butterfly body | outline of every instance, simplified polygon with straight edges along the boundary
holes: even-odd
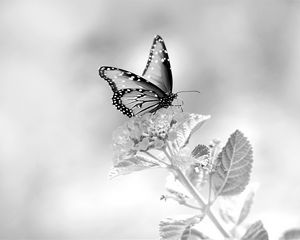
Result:
[[[113,92],[112,102],[118,110],[129,117],[142,115],[148,112],[154,113],[161,108],[167,108],[172,105],[173,100],[177,97],[177,93],[172,93],[172,74],[167,51],[164,43],[161,37],[157,35],[154,39],[146,66],[146,67],[141,77],[129,71],[113,67],[104,66],[99,69],[99,74],[110,86]]]
[[[162,109],[162,107],[167,108],[172,105],[173,100],[177,98],[177,94],[175,93],[168,93],[167,95],[160,99],[160,101],[159,105]]]

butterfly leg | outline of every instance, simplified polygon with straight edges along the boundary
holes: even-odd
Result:
[[[172,105],[172,106],[179,107],[180,107],[180,108],[183,113],[183,108],[181,107],[185,104],[184,103],[182,99],[179,99],[177,97],[177,102],[178,104],[178,100],[181,100],[181,104]]]
[[[184,101],[182,99],[178,98],[176,99],[181,101],[181,104],[179,105],[183,106],[184,105]]]
[[[181,104],[178,104],[174,105],[171,106],[175,107],[180,107],[180,108],[183,113],[183,109]]]

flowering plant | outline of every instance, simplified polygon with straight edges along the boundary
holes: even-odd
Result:
[[[155,167],[166,168],[170,174],[167,182],[166,193],[160,198],[166,200],[171,199],[176,201],[180,204],[195,210],[195,215],[182,219],[174,219],[168,218],[160,222],[159,226],[161,240],[213,239],[203,234],[203,229],[197,229],[197,225],[207,216],[225,239],[258,240],[268,240],[268,235],[260,220],[249,225],[245,221],[250,211],[254,196],[254,190],[249,190],[240,207],[234,202],[245,189],[249,182],[253,159],[252,154],[252,148],[246,137],[238,129],[231,135],[225,146],[221,149],[221,141],[213,140],[208,146],[199,144],[189,153],[187,146],[191,137],[211,116],[181,112],[175,109],[159,109],[155,114],[148,113],[140,117],[132,118],[113,133],[114,164],[109,176],[113,177]],[[234,215],[230,209],[230,205],[238,212]],[[218,212],[219,216],[214,213]]]
[[[197,114],[189,114],[168,109],[161,109],[155,114],[148,113],[140,117],[131,118],[130,120],[116,130],[113,135],[114,167],[111,172],[111,177],[118,175],[127,173],[152,167],[165,167],[171,169],[183,167],[184,163],[184,157],[181,152],[188,142],[192,133],[200,127],[211,116],[205,116]],[[189,159],[185,159],[187,165]]]

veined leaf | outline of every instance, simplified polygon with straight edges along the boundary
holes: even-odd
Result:
[[[258,221],[256,222],[250,226],[244,235],[241,239],[242,240],[268,240],[268,234],[266,230],[265,230],[261,221]]]
[[[133,172],[138,171],[149,168],[159,166],[156,162],[152,162],[143,157],[139,156],[135,156],[127,159],[122,159],[122,161],[114,165],[109,174],[109,177],[112,178],[116,177],[116,176],[128,174]]]
[[[188,239],[187,235],[191,233],[191,227],[197,223],[199,223],[200,220],[198,216],[193,216],[195,217],[187,218],[189,219],[180,220],[169,218],[166,219],[161,221],[159,225],[160,239],[163,240],[171,240]]]
[[[255,192],[254,191],[250,191],[247,196],[245,200],[239,216],[239,218],[236,225],[238,225],[242,223],[247,217],[250,211],[251,207],[252,206],[255,194]]]
[[[202,115],[196,114],[190,113],[192,114],[184,114],[178,121],[178,122],[172,131],[172,132],[176,133],[176,139],[175,139],[180,149],[187,145],[192,134],[196,131],[203,125],[205,121],[209,119],[211,117],[208,115]]]
[[[300,230],[299,228],[297,229],[292,229],[285,231],[283,235],[280,239],[281,240],[300,240]]]
[[[200,145],[197,145],[194,149],[191,154],[193,156],[191,157],[198,158],[202,156],[208,155],[210,150],[209,149],[206,145],[198,144]]]
[[[244,190],[247,185],[249,181],[253,158],[252,155],[252,148],[249,142],[245,136],[237,129],[230,137],[227,143],[218,156],[216,163],[217,165],[216,171],[212,175],[212,181],[216,195],[234,195],[240,193]]]

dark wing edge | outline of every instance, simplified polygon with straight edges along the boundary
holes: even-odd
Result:
[[[152,92],[146,90],[136,89],[124,89],[115,93],[114,94],[113,98],[113,103],[117,108],[121,112],[129,117],[138,116],[142,115],[148,112],[150,113],[154,112],[158,109],[160,108],[160,99],[154,96]]]
[[[118,86],[117,81],[123,80],[122,81],[122,82],[126,82],[131,87],[125,86],[125,88],[134,88],[132,89],[138,88],[147,89],[151,90],[157,94],[161,98],[165,96],[165,92],[151,82],[144,78],[137,75],[136,74],[126,70],[119,68],[107,66],[103,66],[99,68],[99,74],[101,78],[108,82],[113,92],[117,91],[123,88],[123,87]],[[105,73],[109,71],[116,71],[115,75],[109,76],[110,75]]]
[[[171,69],[170,62],[166,46],[165,45],[164,41],[161,36],[157,35],[154,38],[152,45],[150,49],[150,52],[147,63],[142,75],[145,79],[149,80],[154,84],[160,88],[162,90],[167,93],[171,93],[172,92],[173,84],[172,74]]]
[[[99,70],[99,74],[101,78],[108,82],[113,92],[112,102],[115,107],[125,115],[127,115],[129,118],[134,116],[141,115],[148,112],[153,112],[157,111],[160,107],[160,99],[165,96],[164,92],[153,84],[145,79],[135,74],[125,70],[113,67],[106,66],[102,66]],[[127,84],[132,85],[128,88],[119,88],[115,81],[126,81]],[[108,77],[105,71],[115,71],[116,75]],[[120,76],[118,75],[123,74]]]

